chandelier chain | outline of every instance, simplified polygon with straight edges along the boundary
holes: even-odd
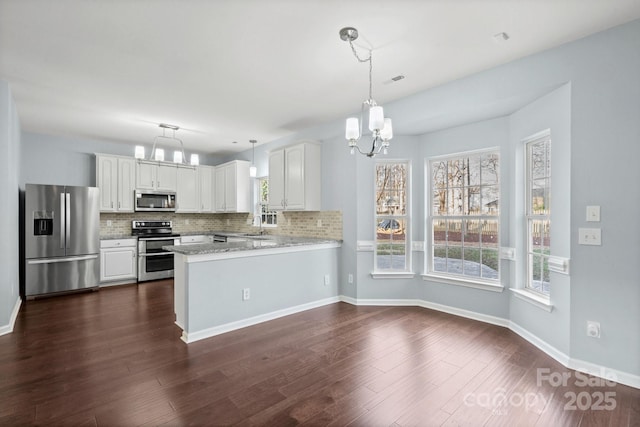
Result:
[[[363,63],[365,62],[369,62],[369,100],[367,101],[373,101],[372,90],[372,51],[373,50],[369,49],[369,54],[368,58],[364,59],[360,58],[351,39],[348,39],[349,43],[352,50],[353,54],[359,62]]]

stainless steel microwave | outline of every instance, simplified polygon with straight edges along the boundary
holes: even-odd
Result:
[[[159,211],[174,212],[176,205],[176,192],[141,190],[135,190],[135,211]]]

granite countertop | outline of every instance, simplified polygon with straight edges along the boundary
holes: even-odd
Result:
[[[165,250],[185,255],[197,255],[236,252],[254,250],[273,248],[281,248],[290,247],[341,243],[337,240],[312,238],[276,236],[271,235],[269,236],[246,236],[246,241],[232,242],[228,242],[224,243],[220,242],[172,246],[162,246]],[[238,232],[234,235],[240,235]]]

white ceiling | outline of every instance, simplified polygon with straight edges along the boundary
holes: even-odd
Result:
[[[374,98],[381,104],[451,81],[640,17],[640,0],[385,0],[111,0],[0,0],[0,78],[10,82],[24,131],[134,143],[151,143],[159,133],[158,123],[169,123],[182,127],[177,133],[188,149],[221,155],[250,148],[249,138],[265,143],[308,127],[336,120],[358,111],[367,94],[367,65],[358,63],[338,34],[341,27],[354,26],[360,31],[359,45],[373,48]],[[505,43],[497,43],[492,35],[505,31],[511,38]],[[392,84],[389,79],[402,73],[407,78]]]

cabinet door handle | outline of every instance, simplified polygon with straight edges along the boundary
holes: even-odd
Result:
[[[119,200],[118,205],[118,209],[122,208],[121,207],[121,203]]]
[[[110,205],[111,203],[111,208],[113,208],[113,203],[111,200]]]

